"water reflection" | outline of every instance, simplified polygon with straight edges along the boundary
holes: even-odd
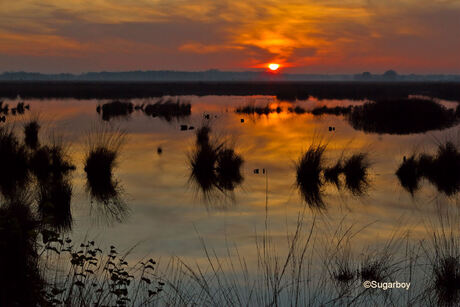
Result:
[[[67,193],[54,196],[56,190],[68,191],[65,183],[72,183],[72,230],[77,242],[89,234],[97,234],[100,241],[112,243],[124,249],[132,247],[134,242],[143,241],[137,253],[130,256],[136,260],[154,251],[155,256],[181,255],[183,260],[204,263],[196,231],[221,255],[226,252],[225,239],[237,243],[250,268],[257,268],[257,255],[251,250],[254,228],[263,229],[265,222],[265,206],[270,210],[272,231],[270,237],[276,245],[286,241],[286,226],[295,223],[299,210],[304,207],[305,197],[292,191],[297,173],[290,167],[305,145],[312,144],[318,130],[324,134],[328,144],[319,167],[312,168],[321,171],[309,179],[320,193],[313,194],[311,203],[327,204],[327,223],[334,226],[347,214],[358,228],[378,220],[378,225],[366,228],[360,238],[351,247],[356,260],[361,247],[371,243],[379,244],[388,240],[399,216],[405,214],[412,235],[409,244],[425,236],[419,224],[433,213],[432,193],[437,184],[418,185],[419,207],[414,211],[412,196],[400,190],[398,180],[394,173],[403,159],[402,154],[421,144],[433,155],[415,155],[416,165],[438,165],[437,160],[456,161],[457,152],[444,144],[441,153],[436,149],[429,151],[433,138],[440,139],[447,133],[453,133],[454,129],[448,129],[444,132],[436,131],[429,134],[367,134],[353,129],[345,118],[327,114],[316,116],[308,112],[296,114],[287,111],[289,106],[271,97],[271,106],[281,104],[281,113],[273,112],[254,121],[240,122],[247,116],[228,112],[242,103],[241,98],[229,97],[187,97],[191,102],[191,115],[183,122],[199,127],[204,113],[217,115],[211,130],[178,131],[181,123],[170,123],[135,112],[131,113],[132,120],[120,122],[129,135],[115,164],[109,162],[102,173],[108,174],[104,190],[117,190],[123,181],[123,188],[131,197],[132,216],[122,224],[112,224],[110,228],[93,225],[88,218],[88,203],[83,192],[90,181],[98,185],[82,167],[90,154],[85,133],[97,118],[96,101],[50,100],[28,102],[36,110],[55,110],[53,120],[39,125],[58,129],[75,144],[68,156],[77,166],[71,182],[62,181],[49,191],[44,191],[43,198],[48,204],[56,199],[65,199],[61,203],[67,204]],[[207,211],[187,188],[187,181],[192,181],[203,194],[202,186],[209,188],[222,197],[229,195],[238,200],[237,205],[224,212]],[[352,275],[346,269],[336,274],[340,280],[357,279],[370,272],[381,260],[364,252],[360,264],[351,266]],[[17,138],[4,133],[5,144],[17,144],[0,148],[0,157],[8,157],[8,152],[29,154],[32,150]],[[296,103],[306,110],[324,105],[334,107],[341,104],[344,108],[351,102],[309,100]],[[242,156],[246,169],[266,168],[270,170],[266,181],[257,176],[245,175],[243,187]],[[196,169],[196,178],[191,179],[193,159],[186,160],[187,152],[192,152],[191,156],[212,156],[211,160],[199,159],[206,167]],[[357,195],[368,194],[368,200],[364,206],[357,197],[343,198],[338,189],[349,191],[353,195],[353,186]],[[372,189],[369,189],[369,169],[368,156],[361,149],[372,143]],[[226,139],[218,138],[216,131],[222,131],[238,140],[238,154]],[[26,169],[26,178],[46,178],[46,171]],[[456,203],[455,194],[445,200],[443,197],[456,189],[444,188],[442,198],[446,207]],[[44,218],[54,212],[43,205],[43,217],[36,218],[52,225],[53,220]],[[444,172],[457,169],[456,164],[442,162]],[[67,217],[67,206],[61,206],[56,214]],[[46,145],[51,156],[53,146],[38,143],[37,152]],[[95,154],[107,157],[111,151],[94,150]],[[328,233],[318,232],[318,242],[328,237]],[[139,106],[146,101],[132,100],[134,106]],[[4,158],[6,167],[16,161]],[[311,223],[310,209],[304,223]],[[358,273],[355,268],[361,266],[368,269]],[[105,208],[104,204],[95,203],[94,208]],[[58,165],[63,163],[48,162],[43,164]],[[339,206],[346,202],[346,210]],[[336,131],[327,131],[333,125]],[[227,168],[223,165],[232,165],[237,167]],[[18,174],[9,173],[12,179]],[[198,153],[205,148],[206,154]],[[366,189],[359,188],[363,182]],[[357,154],[343,154],[350,151]],[[305,185],[306,191],[312,187]],[[97,167],[105,164],[95,163]]]

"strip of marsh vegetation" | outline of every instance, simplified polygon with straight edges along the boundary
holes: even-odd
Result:
[[[136,110],[141,110],[148,116],[161,118],[170,121],[173,119],[180,119],[191,115],[191,106],[190,102],[179,99],[174,100],[172,98],[164,100],[162,98],[154,103],[141,104],[135,106],[132,102],[126,101],[121,101],[117,100],[97,106],[96,110],[101,116],[104,121],[109,121],[114,118],[127,118]]]
[[[299,106],[289,108],[288,112],[299,114],[310,113],[315,116],[328,115],[345,116],[350,124],[354,129],[372,133],[404,134],[421,133],[433,130],[439,130],[449,128],[459,123],[460,115],[460,106],[455,109],[449,109],[438,103],[432,100],[424,98],[413,98],[389,99],[379,99],[375,101],[367,102],[362,105],[340,107],[342,106],[330,107],[324,106],[315,108],[309,111]]]
[[[238,96],[261,95],[275,96],[280,100],[291,101],[308,99],[308,97],[315,97],[319,99],[349,99],[358,100],[386,98],[406,98],[410,95],[423,95],[435,98],[460,101],[460,95],[458,91],[458,83],[454,82],[83,82],[61,82],[57,81],[41,82],[1,81],[0,86],[0,96],[13,99],[20,95],[25,98],[61,98],[70,97],[80,99],[122,99],[188,95],[204,96],[209,95],[234,95]]]
[[[134,103],[116,100],[111,102],[103,104],[98,106],[96,110],[97,110],[98,114],[100,114],[103,120],[108,121],[113,118],[122,117],[126,117],[130,115],[134,110],[134,105],[132,104]]]
[[[223,140],[215,136],[210,136],[211,129],[207,124],[196,130],[196,142],[193,150],[189,155],[189,165],[191,170],[189,182],[192,182],[202,193],[207,203],[216,202],[220,195],[233,199],[232,194],[236,187],[242,184],[244,178],[241,172],[241,168],[244,162],[243,158],[237,153],[227,140]]]
[[[237,107],[235,110],[235,113],[240,114],[255,115],[253,114],[262,115],[268,115],[272,113],[281,113],[282,109],[279,106],[273,110],[268,104],[264,106],[256,106],[255,104],[251,104],[249,105]]]
[[[191,103],[188,101],[184,101],[178,98],[176,100],[170,99],[165,100],[161,99],[156,102],[151,104],[147,104],[141,108],[147,116],[158,117],[170,121],[173,119],[177,119],[178,120],[182,118],[187,117],[191,115]]]
[[[296,171],[296,184],[302,197],[309,206],[313,208],[325,209],[326,207],[323,198],[323,191],[326,183],[332,183],[340,190],[343,186],[355,196],[361,196],[365,194],[370,185],[369,174],[370,164],[368,154],[363,152],[354,154],[346,158],[341,157],[333,166],[326,166],[324,155],[328,146],[320,142],[317,143],[313,142],[310,146],[301,156],[295,165]],[[341,181],[342,174],[344,178],[344,184]]]
[[[316,116],[325,114],[336,115],[346,115],[351,113],[353,107],[351,106],[345,107],[335,106],[337,107],[333,107],[321,106],[323,107],[318,107],[313,109],[310,113]]]
[[[452,196],[456,194],[460,191],[460,153],[457,147],[452,142],[449,141],[439,144],[436,154],[432,155],[424,153],[418,155],[414,154],[409,157],[404,159],[398,168],[396,174],[402,187],[413,195],[420,187],[420,180],[424,178],[434,185],[438,191],[443,193],[448,196]]]
[[[84,159],[84,170],[86,174],[86,187],[92,200],[98,204],[95,206],[96,212],[102,213],[100,216],[108,219],[108,222],[116,221],[121,222],[126,218],[129,212],[127,205],[122,196],[123,190],[118,180],[114,178],[113,171],[118,162],[120,150],[125,141],[125,133],[118,129],[105,126],[94,127],[88,134],[87,141],[86,155]]]
[[[409,99],[398,99],[384,100],[380,99],[374,102],[368,102],[363,105],[353,107],[348,119],[353,128],[367,132],[376,133],[401,134],[421,133],[433,130],[439,130],[451,127],[458,124],[458,118],[455,113],[455,110],[449,109],[432,100],[415,98]]]

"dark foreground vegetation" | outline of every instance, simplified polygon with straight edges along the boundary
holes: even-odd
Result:
[[[422,95],[444,99],[460,101],[459,83],[453,82],[71,82],[51,82],[45,81],[41,82],[1,81],[0,86],[0,97],[15,98],[19,95],[24,98],[71,98],[84,99],[121,99],[189,95],[203,96],[208,95],[235,95],[239,96],[256,95],[272,95],[287,101],[304,100],[311,96],[321,99],[335,99],[372,100],[384,98],[406,98],[410,95]]]
[[[8,262],[9,266],[0,266],[0,303],[4,306],[225,306],[397,306],[457,306],[460,302],[460,288],[458,282],[460,267],[460,234],[458,230],[458,215],[438,217],[439,223],[434,229],[427,229],[427,238],[420,241],[408,240],[408,230],[397,230],[386,239],[368,243],[361,247],[360,236],[364,228],[341,223],[332,227],[330,236],[324,236],[324,230],[315,217],[307,221],[304,213],[300,212],[297,222],[289,232],[289,240],[276,240],[267,227],[264,232],[254,236],[254,252],[258,260],[256,265],[249,268],[246,264],[248,259],[238,252],[238,248],[228,244],[225,257],[212,253],[203,241],[204,263],[192,265],[177,257],[162,266],[152,259],[140,259],[133,265],[128,262],[129,252],[119,252],[114,246],[104,247],[91,240],[79,243],[66,236],[40,227],[40,222],[30,209],[21,202],[0,206],[0,260]],[[411,284],[409,289],[363,288],[363,281],[376,281],[381,288],[385,282],[397,280]]]
[[[420,180],[425,179],[435,186],[438,191],[443,193],[448,196],[452,196],[456,194],[460,191],[460,153],[457,147],[451,142],[447,142],[439,144],[436,154],[432,155],[424,153],[418,155],[414,154],[406,158],[405,156],[403,161],[396,171],[396,175],[398,178],[402,187],[413,195],[420,187]]]

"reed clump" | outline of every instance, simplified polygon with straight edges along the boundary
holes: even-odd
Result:
[[[297,162],[295,166],[296,170],[296,184],[303,198],[308,205],[315,208],[324,208],[325,204],[322,197],[322,188],[324,183],[321,177],[321,173],[324,167],[324,153],[326,149],[326,145],[320,143],[318,144],[312,144],[303,154]]]
[[[196,130],[196,142],[195,147],[189,157],[189,164],[191,169],[190,180],[196,184],[208,200],[215,191],[219,191],[225,195],[229,192],[233,192],[244,180],[241,170],[244,160],[240,155],[236,153],[233,147],[229,146],[227,142],[218,139],[212,140],[210,136],[211,130],[210,126],[204,126]]]
[[[128,212],[126,204],[122,197],[122,189],[118,180],[115,179],[113,172],[117,166],[121,147],[125,141],[125,133],[122,131],[105,127],[98,129],[94,129],[88,136],[88,141],[86,155],[84,159],[84,170],[86,174],[86,187],[92,200],[94,200],[99,204],[97,207],[106,217],[118,221],[122,221]]]
[[[24,125],[24,141],[26,145],[27,146],[31,149],[34,150],[39,147],[39,138],[38,134],[40,129],[40,126],[37,120],[31,120]]]

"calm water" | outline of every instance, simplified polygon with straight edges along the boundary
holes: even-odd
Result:
[[[435,212],[435,204],[440,202],[455,203],[455,198],[446,198],[426,182],[414,198],[401,187],[394,173],[404,157],[418,150],[435,151],[437,142],[457,137],[457,128],[412,135],[387,135],[369,134],[354,130],[342,116],[325,115],[318,117],[308,114],[297,115],[287,111],[288,107],[299,106],[308,109],[318,106],[345,106],[362,102],[332,100],[328,101],[307,100],[294,103],[283,102],[267,96],[236,97],[209,96],[205,97],[180,97],[192,102],[192,116],[182,120],[168,122],[159,118],[153,118],[136,111],[128,118],[112,119],[109,124],[127,131],[127,137],[115,174],[123,189],[131,214],[123,223],[108,224],[92,207],[85,189],[85,176],[83,167],[86,133],[103,122],[96,111],[97,105],[106,101],[54,100],[28,100],[32,111],[24,115],[15,117],[15,128],[21,128],[20,121],[38,115],[42,124],[41,139],[45,140],[53,134],[63,138],[77,167],[77,171],[73,174],[74,194],[72,209],[74,219],[73,236],[77,241],[87,237],[125,250],[137,245],[130,258],[149,256],[168,258],[172,255],[179,256],[186,261],[205,262],[200,237],[220,255],[225,255],[228,242],[235,243],[249,261],[255,261],[254,234],[263,230],[265,223],[265,208],[267,195],[270,229],[274,241],[284,245],[287,230],[293,230],[298,214],[305,206],[295,186],[295,162],[314,139],[322,138],[327,144],[326,159],[331,164],[342,155],[364,152],[369,153],[371,163],[370,174],[371,184],[365,196],[358,197],[327,184],[325,190],[326,210],[319,215],[325,241],[342,219],[358,228],[374,223],[361,232],[359,245],[352,247],[359,251],[364,246],[386,241],[399,228],[410,228],[413,240],[426,237],[426,225]],[[213,134],[227,139],[244,159],[243,171],[244,181],[235,191],[233,199],[225,198],[207,202],[189,180],[188,156],[193,148],[195,140],[195,130],[180,131],[180,124],[199,126],[205,121],[203,114],[209,114]],[[259,116],[235,114],[234,108],[249,103],[282,107],[282,112]],[[267,170],[267,176],[252,172],[257,168]],[[315,213],[309,208],[306,220],[307,225]],[[441,102],[448,107],[455,107],[457,103]],[[329,132],[329,126],[336,127],[335,131]],[[162,147],[162,154],[157,153],[157,147]],[[145,100],[134,100],[135,104]]]

